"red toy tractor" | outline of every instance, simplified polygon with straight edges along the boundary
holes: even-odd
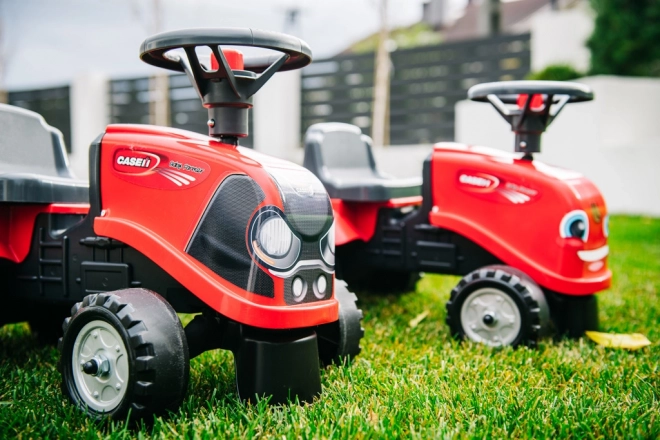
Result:
[[[573,83],[520,81],[482,84],[469,89],[468,95],[473,100],[490,102],[511,125],[515,135],[515,155],[488,148],[448,143],[437,144],[423,167],[423,180],[390,178],[377,170],[371,149],[371,140],[355,126],[329,123],[313,125],[307,130],[304,165],[322,181],[330,195],[335,212],[337,256],[337,277],[346,281],[351,288],[379,291],[412,289],[421,271],[465,276],[452,291],[447,307],[447,321],[453,334],[493,346],[526,344],[533,347],[552,322],[560,333],[576,337],[598,326],[595,293],[610,286],[611,273],[606,266],[608,218],[604,200],[596,187],[579,173],[550,166],[534,160],[531,154],[540,151],[540,137],[565,104],[594,99],[588,87]]]
[[[249,29],[200,29],[163,33],[147,39],[141,47],[141,60],[156,66],[187,73],[209,113],[209,137],[170,128],[136,125],[112,125],[90,145],[89,185],[71,178],[61,135],[35,113],[2,104],[0,109],[0,275],[4,285],[0,324],[27,320],[42,339],[59,339],[60,363],[64,394],[93,417],[123,418],[130,409],[137,418],[177,408],[187,390],[190,359],[207,350],[222,348],[234,352],[237,390],[242,399],[271,395],[271,404],[292,400],[309,401],[321,392],[319,365],[358,355],[362,331],[355,297],[334,275],[333,211],[329,197],[320,181],[306,169],[238,146],[238,138],[246,136],[252,97],[275,72],[300,68],[311,62],[311,51],[303,41],[286,35]],[[260,47],[281,53],[277,56],[244,58],[240,52],[220,45]],[[184,329],[176,313],[199,313]],[[206,65],[199,60],[200,46],[213,53]]]

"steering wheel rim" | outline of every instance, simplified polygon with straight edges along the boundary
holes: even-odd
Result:
[[[568,96],[567,103],[582,102],[589,101],[594,99],[594,95],[590,88],[583,84],[573,82],[553,81],[507,81],[486,83],[475,85],[468,90],[468,98],[474,101],[483,102],[489,102],[488,95],[494,95],[500,98],[503,103],[515,103],[518,95],[524,94],[531,95]]]
[[[274,50],[285,54],[289,57],[278,70],[285,71],[297,69],[307,66],[312,60],[312,52],[309,46],[301,39],[288,35],[275,32],[248,28],[198,28],[164,32],[147,38],[142,44],[140,50],[140,56],[141,60],[151,65],[178,72],[185,72],[184,68],[179,61],[165,56],[168,51],[181,48],[192,48],[200,46],[218,46],[223,45],[253,47]],[[273,60],[272,56],[245,57],[245,70],[261,73],[269,68]]]

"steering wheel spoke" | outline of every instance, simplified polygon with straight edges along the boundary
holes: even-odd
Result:
[[[235,95],[239,98],[242,96],[237,84],[235,75],[233,73],[231,68],[228,63],[226,58],[221,49],[220,50],[218,45],[213,45],[211,48],[213,54],[218,63],[218,69],[216,77],[225,78],[228,80],[229,84]]]

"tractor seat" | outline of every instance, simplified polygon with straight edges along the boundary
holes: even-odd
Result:
[[[10,105],[0,104],[0,202],[37,203],[88,203],[88,182],[75,180],[69,168],[61,132],[55,128],[47,125],[43,117],[34,112]]]
[[[357,126],[340,123],[318,123],[309,127],[305,136],[305,148],[304,167],[314,173],[324,185],[330,197],[347,201],[360,201],[381,202],[397,198],[421,196],[422,178],[394,178],[379,171],[376,166],[371,146],[373,141],[367,136],[362,134]]]

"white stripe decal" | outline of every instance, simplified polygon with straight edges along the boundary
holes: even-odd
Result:
[[[164,173],[160,172],[159,173],[160,175],[173,182],[178,186],[182,186],[182,184],[178,181]]]
[[[159,172],[164,175],[168,176],[173,179],[185,185],[189,185],[190,183],[189,181],[182,178],[174,174],[173,174],[167,170],[163,169],[159,169]]]
[[[169,169],[165,169],[167,172],[175,174],[180,177],[182,177],[192,182],[196,180],[194,177],[189,175],[175,170]]]

